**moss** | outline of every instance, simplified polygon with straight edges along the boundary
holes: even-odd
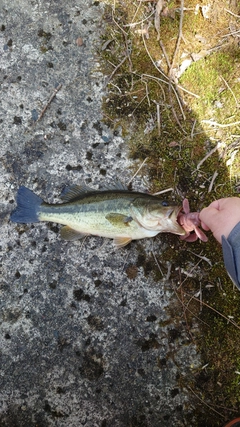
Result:
[[[209,19],[204,19],[201,12],[195,13],[198,0],[189,0],[183,21],[182,38],[179,49],[175,55],[176,44],[178,39],[180,17],[179,2],[173,0],[168,3],[171,16],[161,16],[161,45],[165,47],[170,64],[175,57],[172,69],[178,68],[185,57],[190,58],[192,53],[202,54],[203,58],[191,64],[182,75],[179,83],[187,90],[197,95],[197,97],[182,90],[170,82],[168,77],[169,67],[157,38],[153,18],[144,21],[144,25],[150,21],[149,38],[143,39],[138,30],[142,30],[142,26],[127,26],[133,22],[139,22],[153,11],[154,5],[145,1],[138,9],[133,2],[126,0],[125,4],[116,1],[114,15],[110,6],[106,8],[107,29],[103,36],[102,65],[104,72],[110,76],[107,96],[104,103],[106,123],[116,129],[120,124],[128,143],[130,156],[136,161],[136,169],[143,160],[146,164],[139,173],[150,177],[150,192],[156,192],[166,188],[174,188],[169,198],[178,203],[186,196],[189,200],[192,211],[201,209],[214,199],[236,195],[236,183],[240,183],[239,128],[240,114],[237,102],[240,98],[239,74],[240,52],[234,37],[222,37],[229,32],[229,23],[237,26],[236,18],[222,11],[228,7],[227,1],[218,0],[211,6]],[[206,365],[205,369],[197,369],[189,379],[179,379],[181,386],[190,387],[199,398],[194,403],[195,426],[220,426],[234,415],[239,406],[240,398],[239,381],[240,360],[238,346],[240,335],[238,324],[240,320],[240,292],[233,288],[224,267],[221,249],[211,236],[207,244],[197,242],[192,245],[181,242],[174,235],[164,234],[157,238],[165,249],[157,260],[165,276],[171,263],[171,281],[177,286],[174,290],[185,308],[178,314],[175,306],[172,313],[175,320],[186,324],[186,328],[202,355],[202,366]],[[152,271],[157,281],[163,277],[154,260],[140,255],[137,265],[143,267],[147,276]],[[216,145],[219,140],[225,144],[224,150],[211,153],[200,166],[200,163]],[[190,331],[197,319],[200,332]],[[213,421],[214,410],[223,416]],[[218,124],[211,127],[210,120]],[[200,291],[201,303],[197,296]],[[231,10],[238,15],[238,10]]]
[[[193,63],[183,75],[180,82],[189,90],[197,93],[201,98],[192,103],[192,107],[198,112],[198,116],[201,121],[209,115],[214,114],[215,119],[221,122],[226,116],[226,107],[230,117],[236,109],[236,104],[232,102],[233,98],[232,92],[226,87],[226,79],[229,80],[229,74],[232,76],[229,83],[233,88],[237,98],[240,94],[240,88],[235,86],[234,77],[238,66],[235,61],[238,56],[239,58],[239,53],[235,48],[232,51],[228,52],[223,51],[214,53],[206,58]],[[225,106],[224,110],[221,109]]]

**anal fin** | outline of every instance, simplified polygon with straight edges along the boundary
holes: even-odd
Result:
[[[131,242],[132,240],[132,238],[128,237],[115,237],[114,240],[114,245],[115,245],[117,249],[125,246]]]
[[[78,240],[82,238],[83,238],[88,235],[77,231],[68,226],[65,226],[61,228],[60,234],[62,239],[69,241],[73,241]]]

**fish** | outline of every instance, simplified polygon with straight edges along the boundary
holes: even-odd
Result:
[[[208,240],[207,236],[205,234],[199,227],[201,224],[201,222],[199,218],[199,212],[190,212],[190,207],[188,199],[185,198],[182,203],[183,207],[183,211],[180,211],[177,218],[178,222],[184,229],[186,233],[185,235],[181,236],[180,237],[181,240],[184,240],[188,242],[193,242],[197,240],[199,238],[202,242],[207,242]]]
[[[58,223],[63,225],[60,232],[61,238],[72,241],[83,238],[84,236],[91,235],[113,239],[114,245],[118,248],[123,247],[132,241],[155,236],[159,233],[164,232],[168,232],[183,236],[187,233],[177,220],[178,215],[182,208],[161,200],[156,196],[145,193],[134,191],[130,191],[120,182],[118,181],[113,184],[100,190],[96,190],[83,183],[69,187],[61,197],[63,203],[53,204],[47,204],[44,200],[29,189],[24,186],[19,187],[16,199],[17,203],[15,210],[11,213],[10,220],[16,223],[33,223],[43,221]]]

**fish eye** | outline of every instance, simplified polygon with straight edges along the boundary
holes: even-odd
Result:
[[[169,204],[167,201],[163,201],[162,204],[162,206],[166,207],[170,205]]]

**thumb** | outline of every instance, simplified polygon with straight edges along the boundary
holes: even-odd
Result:
[[[211,229],[202,221],[201,222],[201,226],[203,230],[208,231]]]

